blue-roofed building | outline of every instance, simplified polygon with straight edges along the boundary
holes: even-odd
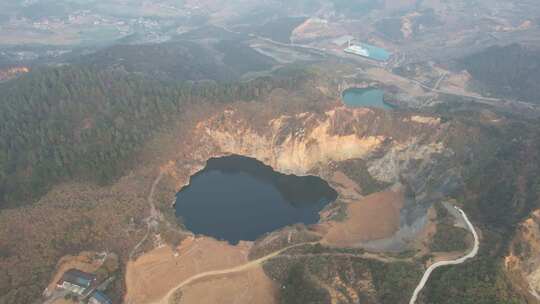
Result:
[[[70,269],[66,271],[60,280],[57,284],[58,288],[64,289],[76,294],[81,295],[88,289],[92,287],[96,282],[96,276],[92,274],[88,273],[75,269]]]
[[[88,304],[112,304],[112,301],[104,294],[100,291],[97,291],[93,293],[89,299]]]
[[[350,44],[344,51],[351,54],[357,55],[368,58],[378,61],[383,62],[389,60],[392,54],[384,49],[365,43],[359,43],[355,44]]]

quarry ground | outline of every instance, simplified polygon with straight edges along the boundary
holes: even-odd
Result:
[[[301,174],[315,172],[327,180],[338,192],[345,207],[345,218],[339,221],[328,219],[323,214],[321,223],[309,229],[311,235],[321,239],[320,243],[326,246],[338,248],[349,248],[360,247],[363,242],[392,237],[400,229],[400,211],[404,204],[404,190],[399,186],[366,196],[362,195],[362,186],[331,166],[334,162],[363,156],[378,149],[384,139],[384,134],[371,135],[369,130],[359,131],[357,123],[370,121],[372,116],[379,116],[376,112],[364,109],[352,110],[338,107],[319,114],[306,112],[266,119],[268,125],[264,128],[265,120],[254,117],[247,119],[251,110],[230,109],[199,121],[189,138],[198,138],[199,144],[188,144],[194,150],[182,149],[182,155],[171,158],[162,165],[159,174],[164,174],[163,180],[156,188],[155,198],[158,209],[171,208],[170,202],[179,188],[187,183],[189,176],[201,169],[208,158],[230,153],[240,154],[256,158],[283,172]],[[199,299],[212,303],[251,303],[251,298],[266,299],[273,304],[279,284],[268,277],[261,268],[262,264],[286,248],[314,243],[310,241],[296,240],[289,230],[284,229],[254,242],[242,242],[236,246],[207,237],[199,236],[184,238],[178,246],[161,245],[153,249],[149,248],[134,260],[127,262],[125,303],[189,303],[193,299]],[[417,128],[423,128],[433,121],[407,117],[399,117],[400,124],[408,125],[410,130],[403,132],[401,140],[408,141]],[[361,257],[383,261],[392,261],[383,254],[364,253]],[[250,251],[265,246],[269,248],[260,257],[250,261]],[[334,122],[338,120],[342,123],[338,126]]]
[[[128,263],[126,277],[127,290],[126,303],[192,303],[196,299],[197,303],[252,303],[254,298],[259,303],[276,303],[276,290],[280,286],[268,278],[260,266],[268,259],[279,254],[282,249],[254,261],[249,261],[248,254],[253,242],[243,242],[235,246],[207,237],[195,237],[188,237],[177,247],[173,249],[168,246],[157,248]],[[316,227],[323,238],[322,244],[339,247],[354,247],[363,241],[374,240],[392,236],[399,227],[399,209],[403,203],[402,190],[380,192],[364,198],[356,191],[359,187],[355,182],[345,177],[342,172],[337,172],[341,186],[337,189],[350,193],[359,198],[347,205],[347,219],[342,222],[329,221]],[[189,281],[201,274],[205,276],[191,282]],[[301,244],[284,247],[286,248],[300,246]],[[182,296],[176,296],[179,291]]]
[[[119,254],[126,265],[125,278],[119,278],[113,287],[113,294],[122,295],[126,286],[126,303],[151,303],[167,298],[179,284],[202,273],[223,269],[234,269],[250,262],[252,253],[262,251],[264,256],[292,244],[305,242],[291,229],[285,229],[256,242],[234,246],[202,236],[193,237],[177,225],[171,205],[175,194],[188,180],[190,176],[201,169],[208,158],[233,153],[254,157],[285,173],[316,174],[328,181],[339,191],[343,215],[334,220],[337,208],[325,211],[319,224],[308,228],[309,235],[319,237],[325,246],[350,249],[361,246],[363,242],[388,238],[400,231],[405,204],[405,188],[394,187],[365,196],[361,194],[364,186],[334,167],[340,161],[370,157],[381,152],[385,155],[370,174],[395,186],[408,165],[429,166],[430,155],[444,155],[444,145],[439,145],[446,130],[437,119],[382,113],[376,110],[347,110],[339,108],[338,91],[323,84],[309,84],[320,91],[274,92],[261,104],[248,104],[191,106],[178,124],[172,124],[167,131],[152,140],[141,154],[134,169],[110,186],[94,185],[81,181],[69,181],[57,186],[33,206],[3,211],[0,215],[0,244],[8,244],[9,250],[18,253],[0,262],[0,270],[9,269],[21,287],[33,269],[43,269],[51,278],[34,282],[34,286],[52,288],[64,270],[73,266],[90,272],[97,266],[78,261],[78,257],[67,257],[54,246],[65,240],[73,245],[72,252],[88,250],[111,251]],[[350,84],[390,86],[411,100],[420,100],[428,104],[446,94],[482,100],[499,108],[514,108],[516,103],[484,98],[472,90],[470,74],[435,66],[408,76],[398,75],[388,66],[384,68],[364,61],[345,57],[346,63],[330,63],[332,69],[343,69],[344,75],[353,74]],[[280,287],[258,264],[239,272],[205,277],[183,286],[178,294],[174,293],[170,298],[178,303],[253,303],[256,298],[258,303],[274,303]],[[459,28],[448,28],[447,35],[428,33],[423,37],[397,43],[360,33],[360,38],[406,54],[403,63],[454,56],[496,43],[469,31],[470,24],[463,23],[446,7],[453,4],[424,0]],[[539,256],[530,253],[539,252],[538,215],[534,214],[522,223],[515,242],[530,245],[529,250],[518,250],[518,246],[507,256],[505,265],[525,292],[540,290]],[[437,232],[434,217],[428,213],[428,220],[412,242],[418,258],[430,254],[429,240]],[[527,29],[492,29],[495,35],[510,43],[528,35]],[[333,35],[359,28],[358,23],[347,22],[321,30]],[[334,303],[342,296],[334,287],[314,277],[330,294]],[[426,264],[460,256],[461,252],[438,253]],[[393,256],[382,253],[364,253],[363,257],[379,261],[391,261]],[[302,53],[275,46],[275,53],[301,57]],[[74,37],[55,35],[53,43],[63,44]],[[157,210],[148,207],[149,191],[155,187],[153,201]],[[300,35],[311,35],[305,26],[294,33]],[[403,5],[411,1],[387,1],[389,5]],[[482,22],[498,24],[502,21],[485,18]],[[270,48],[273,44],[258,40],[261,47]],[[488,113],[489,120],[497,121],[496,114]],[[528,111],[530,105],[522,105],[519,111]],[[144,220],[156,219],[151,226]],[[157,176],[164,176],[154,187]],[[360,63],[349,68],[350,61]]]
[[[263,104],[257,103],[191,107],[182,122],[152,140],[140,156],[142,166],[122,178],[112,186],[91,188],[74,196],[72,188],[85,189],[86,185],[63,184],[49,193],[37,206],[36,212],[55,214],[54,209],[66,206],[49,201],[63,202],[74,209],[72,216],[53,219],[43,235],[53,240],[64,237],[63,231],[76,224],[88,228],[73,236],[87,242],[103,244],[101,239],[109,239],[107,247],[95,247],[120,253],[123,260],[127,262],[125,276],[115,288],[121,289],[125,281],[125,303],[153,303],[172,298],[178,303],[192,303],[192,299],[214,303],[251,303],[253,298],[264,299],[273,304],[280,285],[268,277],[262,267],[263,263],[249,264],[251,260],[270,256],[293,244],[308,244],[318,240],[327,247],[348,248],[361,247],[363,242],[390,238],[402,227],[401,216],[405,194],[397,176],[413,162],[425,162],[424,166],[431,167],[431,156],[443,153],[444,149],[438,138],[445,128],[438,119],[399,112],[385,113],[375,109],[346,109],[330,96],[334,88],[318,85],[310,92],[303,92],[301,97],[292,92],[274,91]],[[256,158],[284,173],[315,174],[325,179],[338,191],[340,203],[323,212],[319,225],[298,230],[287,228],[267,236],[253,243],[245,242],[235,246],[203,236],[194,236],[177,225],[171,204],[177,191],[188,182],[190,176],[202,169],[207,159],[231,153]],[[381,158],[370,164],[369,174],[394,186],[369,195],[363,195],[363,184],[336,168],[341,161],[366,158],[375,153]],[[359,257],[384,262],[395,261],[393,257],[384,254],[365,252]],[[342,219],[331,219],[341,206],[345,207]],[[200,280],[188,281],[198,275],[215,271],[216,275],[202,276]],[[218,271],[239,268],[240,270],[224,275]],[[156,224],[148,226],[145,219],[156,218]],[[114,214],[108,212],[111,202],[116,202]],[[38,237],[28,229],[28,239]],[[178,286],[186,281],[190,282],[177,291]],[[95,225],[84,226],[89,218]],[[149,197],[157,210],[149,207]],[[54,281],[63,268],[57,266],[57,272]],[[44,253],[28,248],[35,255]],[[17,211],[10,211],[10,215],[18,217]],[[105,233],[104,227],[115,227]],[[135,252],[129,261],[130,252]]]

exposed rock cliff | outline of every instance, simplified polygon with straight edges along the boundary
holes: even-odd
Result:
[[[378,180],[392,185],[403,184],[407,189],[407,199],[401,213],[401,229],[393,240],[388,240],[372,245],[380,249],[399,249],[422,228],[426,221],[426,212],[432,202],[440,199],[461,185],[459,170],[450,168],[453,153],[443,142],[440,135],[446,132],[447,126],[437,118],[368,109],[354,109],[338,107],[322,113],[309,112],[268,119],[254,117],[246,118],[246,114],[239,110],[228,110],[198,124],[196,133],[206,148],[211,147],[211,156],[223,154],[238,154],[256,158],[284,173],[305,174],[317,174],[325,177],[333,171],[333,164],[348,160],[361,159],[367,162],[368,173]]]
[[[372,173],[382,180],[396,181],[396,174],[395,163],[409,159],[424,159],[432,153],[440,154],[445,150],[441,143],[437,142],[436,135],[441,127],[440,123],[430,124],[413,119],[405,119],[396,113],[385,113],[367,109],[349,109],[340,107],[321,114],[311,113],[304,113],[292,116],[282,116],[266,122],[259,122],[263,127],[256,128],[243,118],[241,112],[229,110],[199,124],[198,128],[207,141],[223,152],[247,155],[258,159],[283,172],[304,174],[321,165],[355,158],[370,159],[391,151],[392,155],[399,155],[400,159],[396,159],[392,168],[387,170],[374,168]],[[387,159],[381,158],[381,162],[387,162]],[[374,162],[373,166],[379,165]]]
[[[339,117],[335,109],[322,115],[318,115],[311,113],[305,113],[294,116],[283,116],[269,121],[265,132],[258,132],[238,117],[234,111],[228,111],[201,125],[210,141],[214,143],[223,152],[252,156],[283,172],[289,173],[304,174],[312,170],[317,166],[326,164],[330,161],[340,161],[355,158],[363,158],[380,147],[386,138],[382,135],[372,134],[356,134],[352,132],[348,134],[336,134],[336,121]],[[371,110],[348,111],[349,119],[361,121],[364,116],[372,114]]]
[[[529,294],[540,304],[540,210],[537,210],[519,226],[518,232],[514,240],[511,252],[505,259],[505,266],[510,273],[518,277],[516,282],[521,283],[521,287],[528,290]]]

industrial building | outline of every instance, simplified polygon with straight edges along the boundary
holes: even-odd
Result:
[[[90,288],[95,284],[97,279],[95,275],[88,273],[75,269],[70,269],[65,272],[61,279],[58,282],[56,287],[67,290],[73,293],[78,295],[82,295],[86,290]]]
[[[384,62],[390,59],[391,55],[392,54],[384,49],[371,45],[364,43],[353,44],[350,40],[347,47],[344,50],[344,52],[364,57],[378,61]]]
[[[368,50],[368,49],[361,47],[363,46],[355,45],[349,45],[348,47],[343,50],[347,53],[348,53],[357,55],[370,58],[370,54]]]

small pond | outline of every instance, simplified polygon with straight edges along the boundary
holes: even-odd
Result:
[[[337,198],[337,193],[323,180],[314,176],[303,176],[285,175],[275,171],[270,167],[255,159],[234,155],[225,157],[209,159],[204,169],[191,177],[189,185],[180,190],[175,203],[176,215],[186,228],[197,234],[203,234],[235,244],[242,240],[252,241],[264,234],[295,223],[313,224],[319,221],[319,212],[328,204]]]
[[[370,107],[386,109],[392,109],[392,106],[384,102],[384,91],[376,88],[352,88],[344,91],[342,95],[343,101],[347,106],[352,107]]]
[[[386,61],[391,58],[390,57],[392,54],[384,49],[368,44],[364,43],[363,43],[359,44],[364,48],[368,50],[369,54],[369,58],[371,58],[380,61]]]

